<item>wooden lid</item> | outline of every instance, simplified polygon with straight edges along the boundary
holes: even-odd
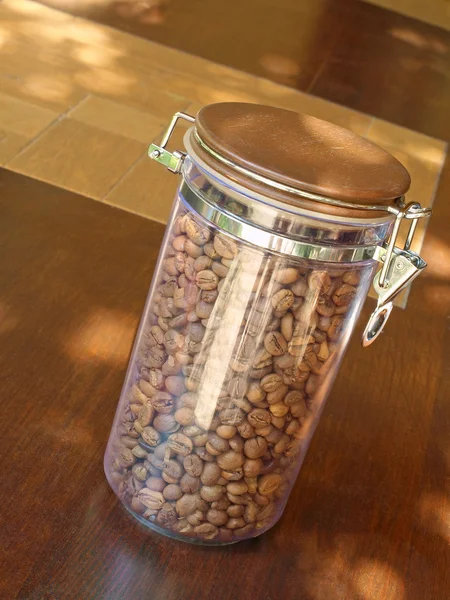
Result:
[[[203,160],[217,171],[233,179],[244,186],[283,200],[291,205],[305,206],[305,200],[287,191],[269,186],[261,178],[266,178],[281,185],[354,204],[389,206],[409,189],[410,177],[407,170],[395,157],[371,142],[343,128],[311,116],[273,107],[253,104],[228,102],[209,105],[201,109],[196,117],[195,132],[192,139]],[[312,199],[310,209],[345,216],[369,217],[366,212],[326,205],[318,206],[320,202]],[[230,162],[257,176],[252,177],[237,171]],[[219,161],[217,155],[225,160]]]

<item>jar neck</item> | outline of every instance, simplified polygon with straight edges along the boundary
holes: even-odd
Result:
[[[393,221],[392,216],[368,220],[334,217],[308,211],[294,211],[288,206],[245,189],[231,181],[226,180],[206,166],[187,156],[183,166],[183,180],[180,191],[184,201],[205,218],[236,237],[251,242],[260,247],[285,254],[322,261],[351,262],[359,262],[372,259],[376,249],[388,237]]]

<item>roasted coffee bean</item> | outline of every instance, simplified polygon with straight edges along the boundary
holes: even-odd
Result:
[[[169,501],[175,501],[182,497],[183,493],[183,492],[180,486],[176,484],[169,484],[167,485],[166,485],[162,492],[165,499]]]
[[[183,463],[184,468],[186,472],[193,477],[198,477],[202,474],[203,466],[203,462],[199,456],[195,454],[190,454],[184,458]]]
[[[174,403],[173,398],[168,392],[158,391],[151,399],[151,404],[154,409],[157,413],[164,414],[168,414],[172,412]]]
[[[257,477],[261,473],[263,466],[263,461],[259,458],[253,459],[247,458],[243,465],[243,471],[246,478],[251,477],[249,478]]]
[[[284,288],[276,292],[272,297],[272,306],[275,311],[279,313],[285,313],[292,305],[294,301],[294,296],[293,292],[289,289]]]
[[[177,410],[174,415],[174,418],[176,422],[183,426],[193,425],[195,421],[195,415],[193,410],[185,406]]]
[[[226,440],[228,440],[235,436],[237,432],[237,428],[235,426],[227,425],[220,425],[217,429],[216,431],[217,435]]]
[[[229,517],[226,511],[214,509],[210,509],[206,514],[206,519],[207,517],[208,522],[218,527],[225,525],[227,522]]]
[[[170,435],[167,441],[167,445],[171,450],[171,451],[184,457],[191,453],[193,448],[193,443],[191,439],[185,435],[181,433],[176,433],[171,435]]]
[[[245,417],[245,413],[241,409],[237,408],[228,408],[220,411],[219,415],[219,420],[222,425],[237,426],[244,421]]]
[[[248,385],[246,396],[248,400],[252,403],[256,403],[261,402],[265,399],[266,393],[262,388],[262,382],[265,378],[264,377],[261,379],[261,383],[257,381],[251,381],[249,387]]]
[[[212,270],[207,269],[200,271],[196,274],[195,280],[198,286],[202,290],[212,290],[216,289],[218,284],[219,278]]]
[[[177,512],[180,517],[186,517],[196,511],[196,494],[184,494],[176,503],[175,507]]]
[[[217,254],[222,257],[228,259],[233,259],[237,254],[237,246],[235,242],[230,238],[219,234],[214,236],[214,248]]]
[[[352,302],[356,294],[356,289],[354,286],[344,283],[343,283],[334,292],[332,297],[334,304],[338,306],[338,307],[347,306]]]
[[[257,437],[247,440],[244,445],[244,452],[246,456],[250,459],[256,459],[262,457],[267,452],[268,448],[268,444],[266,439],[261,436],[257,436]]]
[[[182,477],[184,470],[182,465],[178,461],[171,459],[163,461],[162,468],[163,479],[165,474],[169,478],[177,481]]]
[[[147,488],[142,488],[138,494],[138,498],[141,503],[148,508],[158,510],[161,508],[165,501],[163,494],[160,492],[151,490]]]
[[[243,478],[244,474],[243,470],[240,466],[239,468],[233,470],[221,471],[221,477],[226,481],[237,481]]]
[[[218,501],[222,497],[225,492],[225,488],[223,486],[217,485],[206,486],[205,484],[200,490],[200,494],[201,498],[207,502],[211,502]]]
[[[209,241],[211,236],[210,232],[207,228],[202,226],[191,216],[187,215],[185,219],[184,228],[186,234],[189,239],[198,245],[203,245]]]
[[[282,480],[280,474],[271,473],[273,474],[263,475],[259,481],[258,486],[258,490],[259,494],[265,496],[270,495],[275,492],[280,485]]]
[[[210,433],[208,436],[208,440],[205,445],[206,450],[211,454],[215,456],[227,451],[231,447],[228,441],[222,438],[216,433]]]
[[[265,426],[268,424],[270,424],[271,418],[270,412],[264,409],[255,409],[249,413],[247,417],[248,421],[253,428],[257,429]]]
[[[141,434],[143,441],[149,446],[153,447],[157,445],[160,439],[160,433],[155,428],[151,426],[146,426],[143,430]]]
[[[288,348],[287,342],[281,333],[277,331],[274,331],[267,334],[264,339],[264,346],[268,353],[269,353],[273,356],[278,356],[282,355],[286,353]]]
[[[214,539],[219,533],[218,528],[211,523],[203,523],[193,528],[194,532],[201,537],[208,540]]]
[[[199,477],[194,477],[187,473],[185,473],[181,478],[179,483],[181,491],[184,493],[188,493],[192,494],[198,491],[201,485]]]
[[[202,473],[201,474],[200,479],[203,485],[210,486],[216,484],[220,478],[222,469],[216,462],[208,462],[204,464]]]
[[[221,469],[227,471],[232,470],[238,468],[242,466],[244,462],[244,455],[231,450],[217,457],[217,463]]]
[[[172,527],[176,524],[178,517],[174,506],[170,502],[165,502],[157,514],[156,521],[160,526],[165,527]]]
[[[154,427],[158,432],[165,433],[174,433],[179,429],[180,425],[175,419],[173,415],[169,414],[158,414],[155,418],[153,422]]]

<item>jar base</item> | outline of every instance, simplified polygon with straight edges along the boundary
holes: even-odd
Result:
[[[171,530],[162,527],[144,518],[140,515],[124,504],[122,503],[128,512],[142,524],[149,529],[172,539],[186,543],[204,546],[226,546],[235,544],[250,538],[244,538],[241,540],[226,541],[208,540],[202,540],[179,534]]]

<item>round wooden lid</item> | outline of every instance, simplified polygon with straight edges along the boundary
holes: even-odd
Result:
[[[203,158],[218,171],[231,176],[241,184],[273,196],[274,189],[265,186],[264,177],[282,185],[354,204],[388,206],[410,188],[410,176],[404,166],[393,156],[375,144],[343,128],[311,116],[273,107],[254,104],[228,102],[209,105],[201,109],[196,118],[195,129],[200,150]],[[292,193],[280,191],[280,186],[275,195],[292,205],[296,203],[295,197]],[[356,216],[353,210],[332,208],[329,212],[350,216]],[[248,177],[248,173],[236,172],[234,164],[257,177]],[[317,201],[312,200],[311,210],[317,209]],[[225,160],[219,162],[217,155]]]

